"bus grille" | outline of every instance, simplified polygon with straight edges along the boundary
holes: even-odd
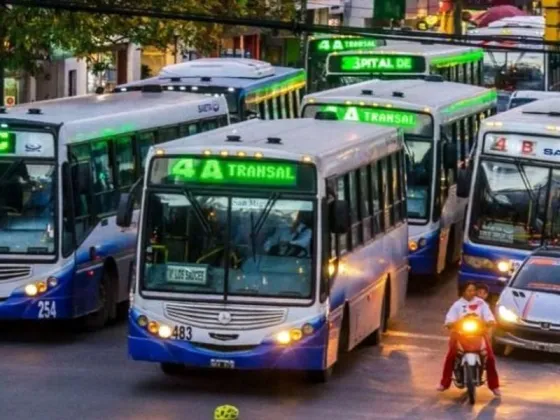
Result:
[[[166,316],[171,319],[197,327],[208,329],[231,330],[247,330],[271,327],[282,323],[286,316],[286,309],[270,308],[266,308],[238,307],[232,308],[225,305],[200,305],[178,304],[165,304]]]
[[[31,266],[10,266],[2,265],[0,268],[0,281],[6,281],[13,280],[30,276],[31,272]]]

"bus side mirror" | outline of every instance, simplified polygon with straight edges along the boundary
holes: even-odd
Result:
[[[134,203],[134,198],[133,194],[129,193],[121,193],[120,196],[117,210],[116,221],[117,226],[124,228],[130,227],[132,220],[133,207]]]
[[[443,147],[443,162],[445,169],[452,169],[456,167],[457,163],[457,151],[458,153],[457,146],[453,143],[445,143]]]
[[[331,233],[338,234],[344,234],[348,232],[350,227],[350,219],[348,203],[343,200],[336,200],[331,202],[329,206],[329,217],[330,229]]]
[[[457,178],[457,196],[460,198],[468,198],[470,194],[470,190],[472,175],[472,170],[469,166],[469,168],[463,168],[458,171]]]
[[[72,178],[74,189],[74,193],[78,195],[85,194],[89,194],[92,186],[92,176],[91,163],[87,161],[75,163],[72,167]]]

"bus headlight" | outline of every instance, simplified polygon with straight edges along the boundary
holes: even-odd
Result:
[[[155,335],[156,334],[158,333],[160,325],[155,321],[150,321],[148,324],[147,328],[150,333]]]
[[[286,345],[290,343],[291,341],[291,336],[289,331],[282,331],[278,333],[277,333],[275,339],[276,337],[276,340],[279,344]]]
[[[511,265],[508,261],[498,261],[496,265],[496,266],[499,272],[506,273],[510,271]]]
[[[160,338],[165,339],[169,338],[172,334],[172,330],[169,326],[165,325],[160,325],[159,327],[158,334]]]
[[[35,283],[31,283],[31,284],[26,285],[24,291],[25,289],[25,294],[30,297],[34,297],[35,296],[38,294],[38,289]]]
[[[39,281],[27,284],[24,289],[25,294],[29,297],[34,297],[42,294],[46,292],[50,288],[55,288],[58,284],[58,280],[54,277],[50,277],[45,281]]]

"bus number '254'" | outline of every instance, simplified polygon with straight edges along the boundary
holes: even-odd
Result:
[[[54,301],[40,301],[37,303],[39,308],[38,313],[38,317],[39,319],[43,319],[56,318],[56,302]]]
[[[183,340],[190,341],[192,338],[192,329],[190,326],[184,327],[186,326],[175,326],[174,331],[173,329],[172,337],[177,340]]]

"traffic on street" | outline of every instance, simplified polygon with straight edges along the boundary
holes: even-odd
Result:
[[[439,286],[410,293],[405,308],[399,317],[393,321],[379,348],[363,346],[346,355],[337,366],[329,383],[310,385],[301,375],[289,373],[193,370],[179,377],[164,376],[156,364],[131,362],[127,357],[126,326],[122,323],[93,334],[62,333],[58,327],[47,330],[12,324],[2,326],[0,358],[4,386],[0,388],[0,400],[7,419],[47,418],[96,420],[101,419],[211,419],[216,405],[231,404],[240,410],[240,419],[310,419],[325,418],[354,420],[403,418],[410,419],[498,419],[555,418],[560,402],[560,357],[545,353],[516,350],[507,357],[496,357],[503,396],[498,400],[483,386],[478,392],[478,402],[473,406],[468,404],[465,391],[452,388],[443,394],[436,391],[447,346],[447,334],[443,326],[445,314],[457,295],[456,272],[450,272]]]

